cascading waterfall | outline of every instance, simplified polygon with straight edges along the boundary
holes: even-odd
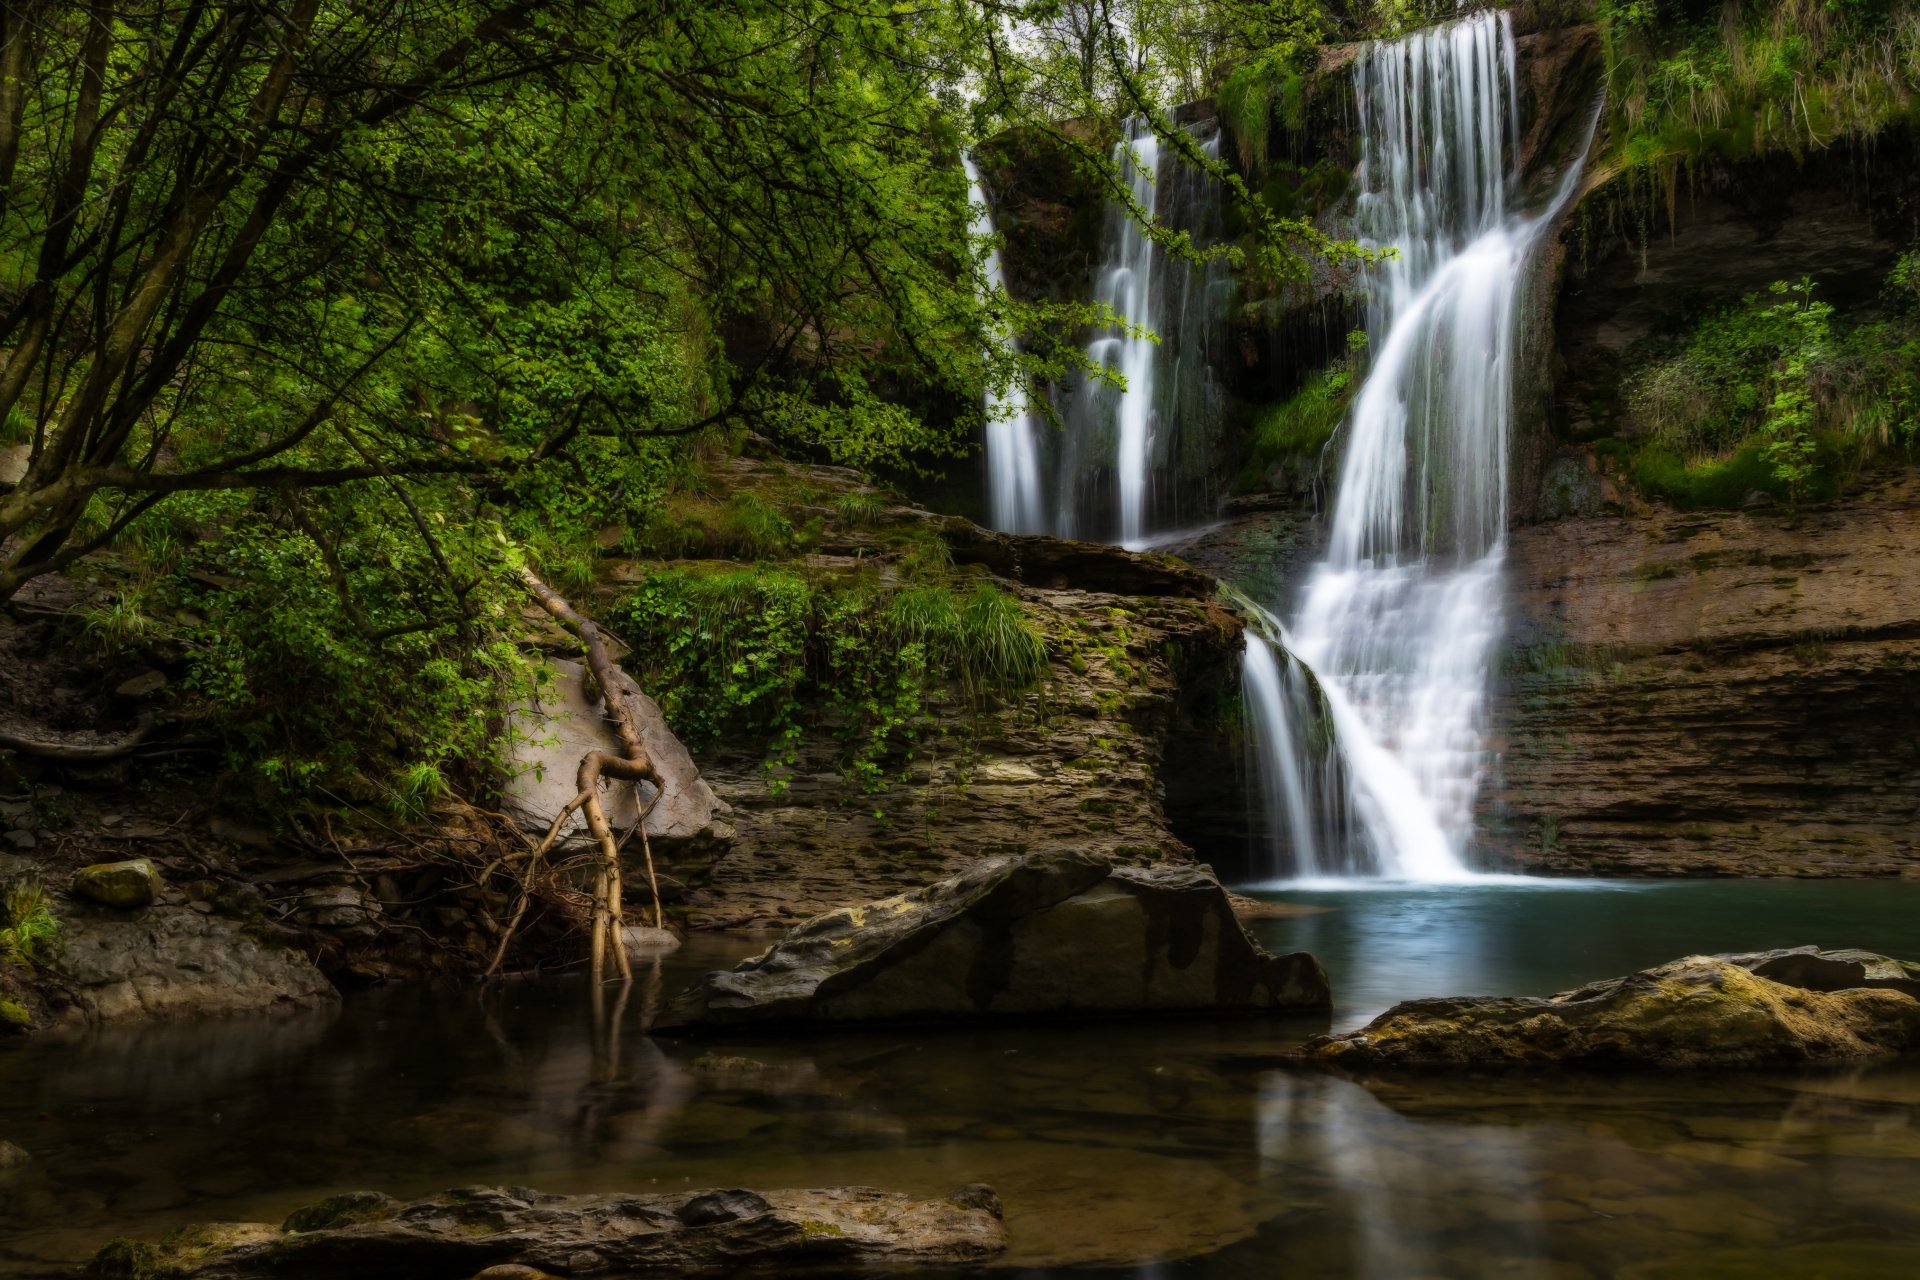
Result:
[[[984,407],[986,452],[989,482],[989,519],[994,528],[1010,532],[1043,532],[1048,526],[1043,493],[1038,424],[1024,394],[1017,388],[1008,393],[989,387]],[[987,289],[1004,292],[1004,276],[999,251],[992,239],[995,230],[985,188],[971,155],[963,155],[962,160],[968,183],[972,215],[970,230],[974,237],[987,240],[989,247],[984,266]],[[994,341],[1010,343],[1011,337],[999,334]]]
[[[1125,206],[1115,203],[1108,208],[1104,256],[1092,296],[1131,324],[1135,332],[1105,332],[1090,341],[1085,351],[1091,363],[1114,370],[1125,380],[1125,391],[1090,378],[1066,403],[1056,529],[1062,536],[1107,538],[1138,547],[1153,529],[1179,519],[1182,506],[1204,482],[1205,460],[1224,397],[1215,375],[1231,278],[1223,262],[1193,263],[1169,256],[1154,243]],[[1201,245],[1217,242],[1222,236],[1219,185],[1205,172],[1179,162],[1142,118],[1133,118],[1113,154],[1134,201],[1171,229],[1186,231]],[[1202,125],[1195,137],[1206,156],[1218,157],[1218,129]]]
[[[1311,574],[1293,624],[1279,638],[1316,681],[1344,763],[1349,836],[1329,842],[1308,826],[1273,833],[1273,872],[1305,876],[1375,874],[1398,879],[1443,880],[1468,876],[1466,851],[1483,764],[1481,732],[1489,653],[1501,630],[1500,576],[1505,546],[1508,441],[1517,353],[1516,310],[1531,249],[1575,188],[1576,164],[1547,209],[1529,217],[1509,210],[1520,183],[1508,157],[1516,140],[1515,53],[1509,17],[1488,12],[1367,49],[1354,71],[1363,157],[1357,171],[1356,235],[1363,244],[1397,252],[1368,271],[1368,326],[1371,369],[1352,407],[1326,557]],[[1302,728],[1270,650],[1251,642],[1244,681],[1259,744],[1290,741],[1291,751],[1261,747],[1263,772],[1300,769]],[[1308,784],[1280,782],[1264,788],[1289,804]]]

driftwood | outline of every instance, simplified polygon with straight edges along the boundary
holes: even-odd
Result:
[[[583,756],[576,775],[577,795],[559,813],[541,842],[529,853],[519,906],[503,934],[488,973],[498,972],[510,940],[525,913],[535,872],[576,810],[583,810],[589,832],[602,852],[596,878],[590,934],[590,970],[595,983],[604,980],[607,951],[611,949],[623,980],[633,977],[624,941],[623,881],[620,860],[620,841],[616,840],[599,793],[602,780],[654,783],[656,802],[663,783],[643,743],[612,666],[605,639],[598,627],[528,569],[521,569],[521,577],[542,607],[583,644],[590,673],[622,748],[620,755],[594,749]],[[651,803],[640,806],[635,829],[641,841],[651,894],[654,926],[664,927],[657,877],[645,826]]]
[[[93,731],[65,733],[37,726],[26,732],[18,722],[0,722],[0,749],[11,749],[36,757],[73,761],[100,761],[114,759],[127,755],[143,742],[153,728],[154,720],[151,713],[143,713],[134,729],[124,735],[109,737]]]

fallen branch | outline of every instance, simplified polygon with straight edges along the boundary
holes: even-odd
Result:
[[[590,970],[595,983],[604,980],[606,950],[611,947],[623,979],[633,977],[624,940],[623,882],[619,848],[599,794],[602,779],[626,780],[636,785],[636,808],[641,808],[640,833],[651,892],[655,927],[664,927],[657,877],[644,825],[650,806],[638,806],[638,782],[653,782],[657,798],[664,784],[644,745],[614,669],[603,634],[592,621],[577,611],[530,570],[522,567],[520,575],[541,606],[584,645],[590,675],[598,689],[622,749],[619,755],[599,750],[589,751],[581,760],[577,776],[577,795],[556,821],[539,854],[529,860],[528,881],[569,814],[576,808],[583,809],[589,832],[602,853],[597,871],[590,942]],[[509,931],[489,973],[498,968]]]

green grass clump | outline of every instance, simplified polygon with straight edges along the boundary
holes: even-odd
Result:
[[[1625,168],[1643,168],[1710,158],[1739,159],[1778,151],[1798,156],[1848,137],[1865,137],[1913,115],[1920,106],[1920,5],[1913,0],[1794,0],[1765,4],[1750,0],[1707,9],[1664,0],[1602,0],[1598,7],[1609,55],[1610,162]]]
[[[1268,483],[1273,469],[1287,459],[1316,457],[1324,450],[1343,419],[1357,387],[1357,378],[1344,360],[1313,375],[1302,389],[1285,401],[1263,407],[1254,416],[1248,432],[1246,460],[1241,477],[1241,488],[1256,489]]]
[[[1016,599],[985,583],[960,593],[945,582],[916,581],[888,589],[867,575],[821,582],[788,570],[767,567],[744,571],[669,570],[656,574],[623,605],[620,629],[675,730],[697,744],[740,733],[764,741],[768,774],[776,790],[783,786],[808,726],[826,724],[846,746],[845,773],[863,789],[877,789],[889,776],[882,762],[903,752],[917,737],[929,699],[956,687],[969,702],[1018,692],[1039,682],[1047,669],[1047,648]],[[806,712],[821,703],[832,713],[824,718]]]
[[[36,878],[28,876],[13,880],[0,889],[0,961],[11,961],[35,968],[46,968],[57,960],[65,943],[60,924],[52,911],[50,899],[43,883]]]

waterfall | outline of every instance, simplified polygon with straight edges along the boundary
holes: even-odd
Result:
[[[989,386],[984,407],[986,449],[989,483],[989,519],[993,528],[1010,532],[1040,532],[1046,528],[1037,422],[1019,387],[1008,393]],[[985,240],[988,246],[984,267],[986,290],[1004,292],[1004,275],[992,220],[991,208],[977,167],[970,154],[963,154],[962,161],[968,184],[972,216],[970,230],[975,239]],[[996,342],[1011,343],[1011,337],[1002,333],[993,337]]]
[[[1363,869],[1395,879],[1442,880],[1465,877],[1474,805],[1483,767],[1482,722],[1489,655],[1502,629],[1501,570],[1505,546],[1508,441],[1516,370],[1517,308],[1531,250],[1575,187],[1579,166],[1571,166],[1549,208],[1530,217],[1509,209],[1520,184],[1509,157],[1516,141],[1515,53],[1509,16],[1485,13],[1366,49],[1355,66],[1356,103],[1362,153],[1356,176],[1355,234],[1363,244],[1396,252],[1367,271],[1369,370],[1351,411],[1326,557],[1311,573],[1285,644],[1318,682],[1345,766],[1351,849],[1293,839],[1290,860],[1276,847],[1273,871],[1333,876]],[[1259,742],[1281,732],[1288,709],[1266,669],[1273,659],[1250,644],[1246,682]],[[1262,768],[1280,773],[1299,764],[1299,749],[1267,752]],[[1291,804],[1294,792],[1281,782],[1277,799]]]
[[[1168,254],[1156,245],[1125,205],[1113,201],[1107,210],[1103,257],[1092,296],[1128,322],[1133,331],[1101,332],[1084,349],[1091,364],[1118,372],[1126,390],[1089,378],[1067,400],[1056,526],[1061,536],[1106,538],[1138,548],[1150,533],[1209,503],[1208,458],[1225,399],[1216,376],[1232,279],[1223,261],[1190,262]],[[1170,229],[1187,232],[1198,246],[1223,239],[1220,189],[1209,173],[1180,162],[1142,117],[1131,118],[1113,152],[1114,163],[1134,202]],[[1218,158],[1219,129],[1204,123],[1190,128],[1205,156]]]

